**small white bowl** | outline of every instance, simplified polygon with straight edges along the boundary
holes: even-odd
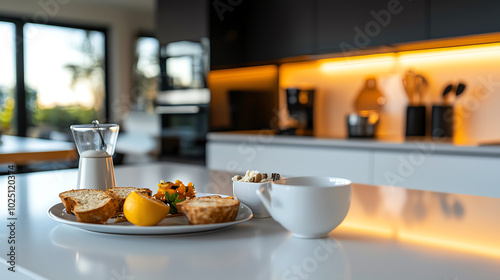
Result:
[[[233,181],[233,196],[241,202],[246,205],[252,210],[254,218],[267,218],[271,216],[266,209],[256,192],[258,190],[265,185],[271,186],[271,182],[259,183],[243,182],[237,181]]]

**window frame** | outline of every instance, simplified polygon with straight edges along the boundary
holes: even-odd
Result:
[[[73,23],[69,22],[55,20],[48,20],[44,22],[39,22],[31,20],[27,17],[16,17],[0,14],[0,21],[13,23],[15,26],[15,71],[16,83],[15,96],[16,136],[26,137],[28,126],[26,102],[26,94],[24,50],[24,25],[28,23],[70,28],[97,31],[103,33],[104,37],[104,112],[105,118],[104,122],[109,122],[111,113],[110,109],[110,58],[109,56],[110,52],[109,31],[108,27],[88,24]]]

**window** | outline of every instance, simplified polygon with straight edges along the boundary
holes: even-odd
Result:
[[[71,28],[28,23],[24,27],[25,34],[35,34],[31,36],[26,36],[25,43],[25,78],[26,98],[28,109],[28,136],[40,136],[46,138],[65,137],[59,133],[68,134],[70,124],[91,123],[93,119],[104,120],[104,36],[102,32]]]
[[[104,29],[98,29],[81,27],[41,24],[26,22],[19,19],[0,20],[0,35],[2,40],[0,44],[0,71],[11,73],[0,79],[1,100],[6,100],[3,104],[9,105],[14,102],[16,114],[10,114],[7,106],[3,105],[0,114],[3,126],[9,114],[11,128],[9,132],[17,135],[73,141],[69,129],[70,124],[89,123],[95,118],[103,122],[107,119],[106,84],[106,33]],[[3,40],[10,35],[12,51],[4,51],[8,46],[8,40]],[[11,64],[4,65],[4,56]],[[12,128],[14,121],[16,125],[15,132]],[[10,99],[5,97],[10,93]]]
[[[165,61],[163,67],[165,67],[166,84],[164,89],[204,88],[206,86],[205,75],[206,69],[204,69],[204,55],[203,42],[180,41],[171,43],[162,47],[162,57]]]
[[[154,111],[154,100],[156,96],[158,88],[158,79],[160,71],[159,62],[159,42],[156,38],[150,37],[139,37],[136,43],[136,63],[134,69],[134,109],[140,111]]]
[[[7,134],[15,134],[15,112],[14,108],[15,104],[15,79],[15,26],[13,23],[5,22],[0,22],[0,99],[0,131]]]

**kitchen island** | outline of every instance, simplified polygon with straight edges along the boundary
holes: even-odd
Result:
[[[271,218],[255,219],[226,228],[209,232],[169,235],[142,235],[108,234],[86,231],[54,221],[47,216],[48,209],[59,202],[58,193],[75,187],[78,170],[63,170],[15,175],[16,199],[14,215],[10,217],[5,203],[0,218],[4,224],[0,231],[1,240],[15,240],[15,263],[8,264],[10,245],[5,242],[0,243],[0,279],[253,279],[496,279],[500,274],[500,244],[497,239],[500,234],[500,199],[458,194],[450,194],[393,187],[353,184],[351,208],[344,222],[324,239],[297,239]],[[198,192],[232,195],[231,173],[212,171],[198,166],[168,163],[158,163],[145,165],[115,167],[117,186],[149,187],[155,192],[159,180],[178,180],[194,182]],[[2,188],[1,201],[7,201],[7,188]],[[7,187],[8,177],[2,175],[0,182]],[[15,272],[8,271],[11,264],[15,266]],[[9,229],[9,223],[14,223],[15,227]]]

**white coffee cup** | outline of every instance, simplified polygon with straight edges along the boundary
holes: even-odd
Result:
[[[270,215],[261,201],[259,197],[256,192],[265,185],[270,187],[270,182],[260,183],[233,181],[233,195],[241,202],[246,205],[252,210],[254,218],[266,218],[270,217]]]
[[[301,238],[318,238],[325,237],[343,221],[349,211],[351,199],[351,182],[346,179],[331,177],[292,177],[272,182],[271,187],[265,184],[256,192],[262,202],[272,217],[284,227],[291,232],[293,236]]]

